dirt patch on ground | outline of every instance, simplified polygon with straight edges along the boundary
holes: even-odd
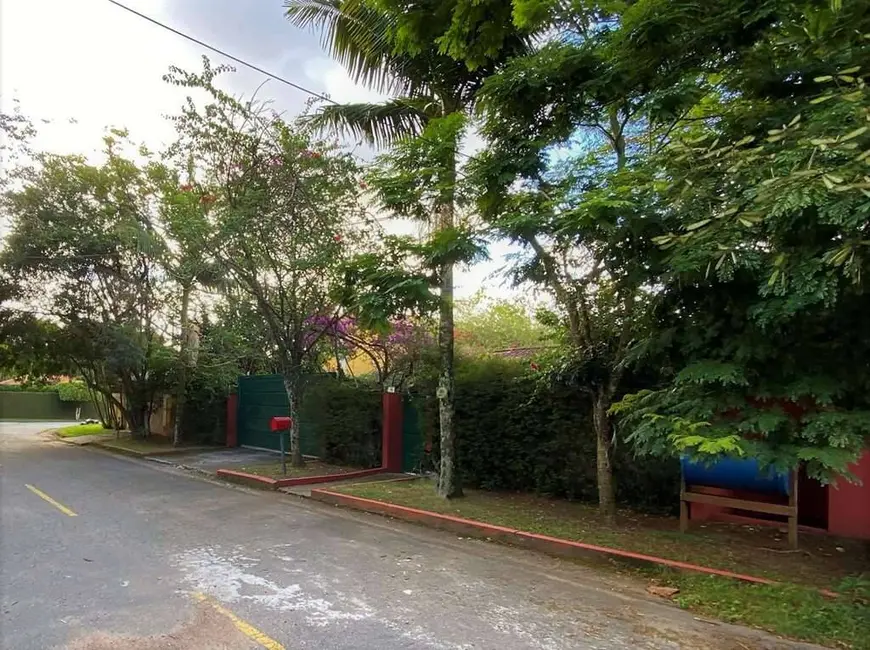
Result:
[[[238,631],[231,621],[207,605],[198,605],[193,619],[168,633],[144,637],[136,637],[99,632],[82,636],[66,646],[65,650],[249,650],[258,646]]]

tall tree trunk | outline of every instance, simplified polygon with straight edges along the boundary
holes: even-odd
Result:
[[[440,265],[439,344],[440,370],[438,391],[439,405],[440,447],[440,469],[438,478],[437,493],[444,498],[462,497],[462,489],[457,471],[456,454],[456,440],[454,424],[454,298],[453,265],[450,261]],[[439,229],[443,231],[454,227],[454,207],[451,199],[439,208]]]
[[[616,506],[611,457],[611,439],[612,432],[608,412],[610,405],[610,398],[605,388],[601,388],[594,396],[593,405],[593,424],[596,436],[597,476],[597,482],[599,501],[599,512],[609,521],[613,521],[615,517]]]
[[[285,373],[284,380],[285,390],[287,394],[289,406],[289,414],[292,423],[290,431],[290,444],[291,466],[296,467],[304,467],[304,460],[301,448],[300,425],[298,414],[299,414],[300,398],[300,386],[301,382],[295,372],[289,376]],[[279,435],[286,435],[283,431]]]
[[[185,284],[182,289],[180,322],[181,328],[181,340],[179,356],[178,376],[175,391],[175,408],[173,422],[173,445],[177,447],[181,444],[181,425],[186,399],[190,350],[189,349],[190,334],[189,329],[189,307],[192,289],[191,284]]]
[[[147,404],[127,405],[125,416],[127,420],[130,431],[133,438],[146,438],[148,433],[147,421],[148,409]]]

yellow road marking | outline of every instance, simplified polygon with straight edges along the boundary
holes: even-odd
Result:
[[[200,592],[197,592],[192,595],[196,600],[208,604],[218,612],[230,619],[237,629],[249,638],[268,650],[286,650],[284,646],[242,619],[232,612],[221,605],[215,600]]]
[[[29,484],[25,484],[26,488],[47,502],[54,506],[63,513],[71,517],[79,516],[74,512],[68,508],[37,488]]]

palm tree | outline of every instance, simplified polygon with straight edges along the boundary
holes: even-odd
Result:
[[[332,104],[322,107],[313,120],[318,127],[334,129],[379,147],[388,147],[403,139],[419,137],[429,121],[471,111],[477,90],[498,63],[495,59],[472,70],[463,63],[443,54],[430,36],[421,36],[419,51],[411,54],[396,41],[394,28],[400,17],[374,7],[365,0],[286,0],[287,17],[296,26],[321,32],[322,46],[346,69],[353,80],[394,98],[378,103]],[[456,475],[454,417],[454,371],[453,262],[442,262],[438,270],[440,287],[439,332],[440,374],[439,379],[440,465],[437,493],[446,498],[461,496],[461,487]],[[455,221],[455,200],[456,158],[460,144],[457,137],[447,148],[440,177],[448,179],[448,189],[441,192],[434,209],[437,230],[451,230]],[[505,40],[504,54],[519,52],[525,45],[524,39],[516,35]],[[450,15],[440,12],[446,19],[444,31],[449,28]]]

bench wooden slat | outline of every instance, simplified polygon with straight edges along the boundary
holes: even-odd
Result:
[[[757,501],[691,492],[681,492],[681,500],[689,502],[720,506],[778,515],[789,516],[794,516],[796,513],[796,507],[788,505],[775,504]]]

